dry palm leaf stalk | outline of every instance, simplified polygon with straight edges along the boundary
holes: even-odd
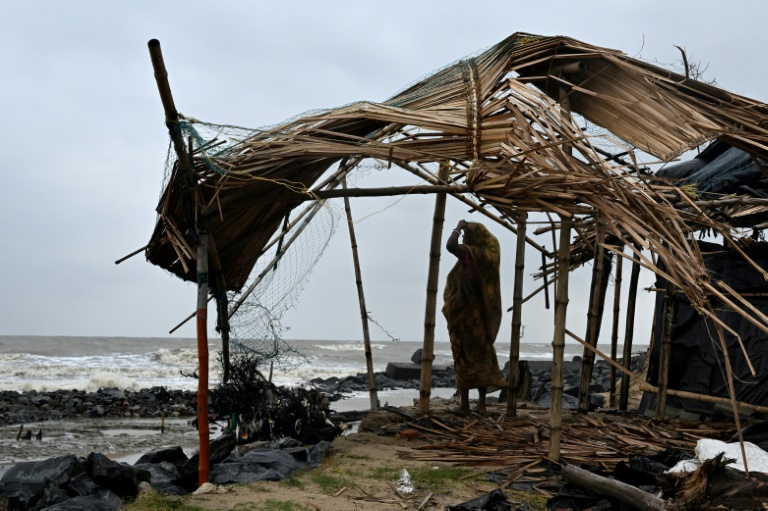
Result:
[[[671,421],[649,424],[647,419],[627,417],[620,418],[599,414],[579,415],[563,417],[561,448],[561,462],[577,464],[599,464],[611,472],[618,462],[626,462],[628,457],[650,456],[672,448],[692,453],[700,438],[726,438],[731,436],[734,427],[732,423],[704,423],[689,421]],[[428,428],[418,424],[409,425],[422,431],[422,437],[429,443],[416,450],[402,451],[398,454],[403,458],[424,461],[440,461],[466,464],[470,463],[503,466],[515,469],[515,479],[530,471],[536,472],[539,461],[545,461],[549,450],[549,416],[532,416],[496,422],[485,419],[468,419],[462,427],[449,428],[434,420],[436,427]],[[594,434],[595,430],[601,431],[599,437]]]
[[[726,219],[763,212],[764,204],[730,203],[726,209],[699,206],[678,188],[645,180],[633,155],[635,147],[665,162],[708,140],[719,138],[763,159],[768,155],[768,106],[628,57],[619,51],[592,46],[566,37],[544,37],[518,33],[472,58],[463,59],[410,86],[384,103],[358,102],[335,109],[308,114],[238,141],[220,152],[205,147],[194,151],[194,180],[176,168],[162,197],[157,225],[146,252],[149,260],[187,280],[195,281],[193,256],[195,204],[207,215],[228,290],[241,291],[256,260],[285,217],[300,201],[315,199],[312,189],[339,160],[368,158],[405,167],[449,162],[451,183],[464,183],[471,195],[504,220],[533,210],[581,219],[574,251],[586,253],[575,261],[587,259],[594,248],[596,228],[639,255],[642,265],[676,285],[701,314],[714,316],[710,298],[716,287],[711,284],[702,258],[690,233],[702,229],[721,234],[729,245],[740,251]],[[606,139],[626,151],[627,164],[605,156],[596,145]],[[590,136],[573,120],[572,112],[614,135]],[[736,299],[731,307],[744,317],[752,314]],[[193,122],[181,121],[181,130],[193,130]],[[758,318],[759,326],[768,333],[764,318]],[[632,258],[632,254],[615,250],[622,257]],[[656,264],[661,258],[666,264],[663,270]],[[190,199],[189,188],[195,189],[194,201]]]

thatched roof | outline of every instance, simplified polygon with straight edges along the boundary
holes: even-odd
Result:
[[[217,256],[228,290],[241,290],[262,250],[289,211],[310,197],[324,173],[344,159],[347,172],[362,158],[373,158],[385,163],[412,168],[433,162],[450,165],[449,184],[497,210],[500,217],[514,219],[529,211],[546,211],[565,216],[591,216],[590,221],[574,224],[587,250],[609,233],[629,244],[638,253],[644,248],[673,262],[663,273],[646,251],[641,255],[643,265],[678,284],[695,306],[703,308],[711,289],[699,253],[685,238],[692,229],[707,228],[729,237],[728,226],[711,218],[674,186],[649,183],[636,168],[634,148],[666,162],[705,142],[718,138],[757,157],[768,157],[768,106],[630,57],[617,50],[596,47],[565,37],[545,37],[518,33],[474,57],[463,59],[412,85],[383,103],[357,102],[335,109],[309,114],[260,132],[219,151],[203,148],[194,155],[194,180],[176,166],[158,207],[159,219],[146,252],[148,260],[191,282],[196,280],[193,260],[195,208],[199,207],[208,217]],[[626,161],[606,157],[595,139],[572,119],[569,111],[610,132],[614,146],[626,148]],[[335,187],[343,171],[321,184]],[[181,130],[194,127],[182,120]]]

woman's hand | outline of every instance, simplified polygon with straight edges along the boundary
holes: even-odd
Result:
[[[467,223],[466,221],[462,219],[462,220],[459,221],[456,227],[457,230],[462,230],[466,227]]]

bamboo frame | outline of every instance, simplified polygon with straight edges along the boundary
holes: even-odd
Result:
[[[369,331],[368,316],[364,293],[358,253],[358,247],[356,239],[349,197],[344,196],[344,204],[352,254],[355,277],[360,311],[364,343],[368,385],[371,411],[377,411],[379,407],[374,372],[372,357],[372,351]],[[346,190],[346,178],[342,178],[342,188]]]
[[[635,252],[630,278],[625,326],[623,353],[623,364],[625,369],[629,370],[631,366],[632,345],[634,333],[634,326],[636,303],[640,269],[640,254]],[[619,400],[619,410],[627,410],[629,391],[629,379],[625,371],[622,376]]]
[[[612,322],[611,345],[611,360],[615,362],[617,357],[618,337],[621,297],[622,274],[623,258],[617,257],[614,282],[614,300]],[[610,370],[609,405],[612,407],[616,406],[616,368],[611,364]]]
[[[570,218],[562,218],[561,223],[558,257],[558,282],[556,290],[553,344],[553,356],[551,401],[550,414],[550,443],[549,458],[558,463],[560,459],[560,446],[562,418],[563,364],[567,315],[570,256]]]
[[[439,273],[442,243],[442,234],[445,217],[446,193],[436,195],[434,210],[429,259],[429,266],[427,284],[423,343],[419,392],[419,414],[424,415],[429,414],[432,380],[432,364],[434,357],[434,345],[436,318],[436,310]],[[448,165],[441,165],[439,175],[440,181],[446,181],[448,176]]]
[[[506,417],[514,417],[516,413],[516,388],[515,383],[517,378],[522,324],[522,299],[524,275],[527,220],[525,213],[518,221],[517,230],[513,295],[512,326],[510,344],[509,368],[508,379],[509,388],[507,396],[507,402]]]
[[[657,406],[656,418],[664,421],[666,413],[667,397],[671,352],[672,335],[675,313],[675,294],[674,285],[668,281],[666,288],[665,299],[664,328],[660,356],[658,385]]]

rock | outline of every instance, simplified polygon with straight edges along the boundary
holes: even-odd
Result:
[[[578,408],[578,398],[566,394],[562,394],[562,405],[563,409],[574,410]],[[534,404],[545,408],[550,408],[552,403],[552,396],[551,391],[548,391],[535,401]]]
[[[409,379],[419,380],[421,373],[421,365],[396,362],[388,362],[385,372],[386,376],[394,380],[411,380]]]
[[[180,467],[189,459],[180,446],[175,446],[175,447],[155,449],[144,454],[136,461],[135,465],[146,464],[155,464],[163,462],[171,462],[176,468]]]
[[[412,363],[416,364],[421,365],[423,356],[423,349],[419,347],[414,353],[410,359]]]
[[[212,468],[210,476],[211,482],[218,484],[226,484],[239,483],[246,484],[258,481],[279,481],[292,474],[305,468],[308,465],[297,460],[287,451],[273,450],[252,451],[236,461],[216,465]]]
[[[50,507],[45,508],[45,511],[114,511],[122,508],[120,498],[115,494],[111,492],[105,492],[101,495],[97,496],[79,496],[65,501]]]
[[[135,498],[138,493],[138,480],[135,473],[130,465],[114,461],[99,453],[92,453],[87,457],[86,469],[93,481],[101,487],[114,491],[121,498]]]
[[[37,462],[24,462],[18,463],[9,469],[0,480],[0,494],[6,497],[6,508],[11,509],[25,509],[33,507],[45,492],[50,495],[56,491],[48,486],[52,484],[57,487],[61,487],[76,475],[83,471],[83,460],[72,455],[68,455]]]
[[[85,496],[96,495],[100,488],[87,473],[83,472],[75,476],[67,484],[66,486],[69,496]]]
[[[227,434],[216,437],[209,445],[210,466],[220,463],[228,457],[236,446],[236,438],[234,434]],[[198,481],[199,457],[199,453],[196,453],[185,462],[180,468],[181,480],[182,486],[186,489],[196,489]]]
[[[60,487],[56,484],[50,481],[47,481],[40,496],[35,505],[35,509],[45,509],[69,500],[69,495]]]

